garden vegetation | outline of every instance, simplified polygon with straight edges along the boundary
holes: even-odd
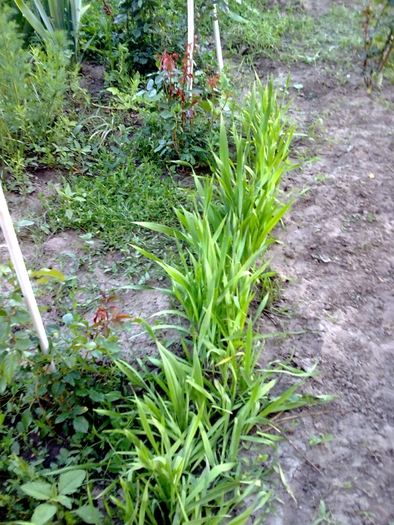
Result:
[[[208,35],[212,4],[200,11],[197,63],[190,86],[183,6],[156,1],[93,1],[89,8],[76,0],[60,2],[5,2],[0,9],[0,140],[2,181],[6,189],[26,195],[31,189],[31,174],[41,169],[58,170],[60,183],[43,201],[40,236],[73,227],[89,243],[93,236],[101,239],[101,252],[116,250],[128,262],[130,288],[147,288],[146,267],[154,262],[161,293],[170,296],[172,307],[161,314],[171,317],[171,325],[153,324],[118,310],[116,296],[99,293],[92,322],[88,322],[80,306],[83,288],[74,277],[53,269],[32,268],[31,275],[38,298],[50,296],[58,314],[46,327],[50,343],[49,356],[42,355],[12,267],[1,263],[0,332],[0,522],[37,525],[64,524],[239,525],[263,520],[273,497],[267,481],[272,466],[269,456],[280,436],[269,431],[271,415],[327,399],[300,394],[299,386],[314,373],[295,369],[285,362],[261,366],[264,337],[256,325],[274,290],[267,252],[274,240],[272,233],[292,204],[280,191],[281,178],[296,166],[289,159],[294,128],[287,116],[289,106],[270,81],[264,86],[258,78],[239,105],[225,73],[218,76]],[[295,31],[313,22],[305,16],[271,10],[268,15],[277,22],[265,33],[252,21],[245,32],[245,41],[255,42],[254,30],[265,35],[260,45],[269,53],[287,31]],[[131,323],[139,323],[157,345],[155,356],[135,355],[127,361],[118,334]],[[90,93],[80,86],[80,68],[90,60],[105,65],[103,91]],[[230,36],[228,48],[238,49],[243,14],[221,1],[219,13],[228,12],[223,26]],[[368,68],[378,55],[377,72],[387,65],[392,41],[386,36],[376,42],[380,52],[373,55],[371,40],[366,41]],[[163,335],[170,328],[178,336],[169,342]],[[285,374],[287,386],[281,388],[277,381]],[[47,373],[52,360],[57,371]],[[249,5],[245,9],[255,13],[257,7]],[[192,187],[183,183],[185,172]]]

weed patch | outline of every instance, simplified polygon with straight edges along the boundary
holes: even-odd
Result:
[[[56,231],[67,228],[76,228],[100,238],[107,247],[123,248],[125,244],[135,240],[136,227],[133,221],[146,220],[160,221],[164,224],[171,224],[175,218],[174,207],[183,201],[187,200],[185,192],[178,188],[171,176],[160,176],[154,163],[147,161],[137,167],[133,162],[129,162],[127,168],[118,170],[112,173],[94,177],[79,176],[71,178],[62,188],[57,187],[57,195],[44,202],[46,213],[46,219],[51,230]]]

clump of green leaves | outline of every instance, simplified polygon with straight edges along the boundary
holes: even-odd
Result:
[[[210,148],[215,143],[221,111],[226,105],[229,95],[224,88],[225,81],[224,76],[215,75],[207,79],[202,70],[197,70],[193,75],[189,70],[190,52],[186,49],[182,57],[176,53],[169,53],[165,50],[162,54],[156,55],[159,72],[150,75],[145,89],[138,92],[137,96],[142,96],[148,107],[146,113],[151,112],[146,122],[153,151],[167,160],[180,160],[195,165],[207,165],[210,160]]]
[[[152,72],[155,67],[155,56],[160,50],[170,46],[179,45],[182,39],[182,31],[179,26],[179,10],[158,0],[120,0],[117,5],[117,12],[114,20],[115,34],[118,41],[128,49],[129,65],[131,70],[138,71],[142,73]]]
[[[113,357],[119,355],[115,328],[131,316],[118,312],[113,305],[114,298],[102,298],[91,324],[74,312],[64,313],[59,324],[46,326],[51,343],[50,356],[45,356],[40,352],[36,335],[33,329],[14,274],[8,266],[0,266],[1,285],[0,322],[0,494],[0,515],[2,520],[29,519],[33,512],[31,496],[36,482],[40,482],[56,468],[65,467],[78,463],[95,462],[99,468],[110,448],[99,437],[108,424],[110,420],[97,415],[93,410],[98,407],[112,409],[115,402],[125,394],[121,373],[113,362]],[[38,512],[47,517],[39,523],[47,522],[56,513],[58,522],[62,522],[61,515],[75,507],[65,491],[65,477],[60,477],[58,484],[49,487],[47,481],[39,499],[45,502],[34,511],[33,522],[38,523]],[[42,270],[31,275],[38,282],[56,279],[60,287],[67,286],[63,276],[55,270]],[[49,374],[47,368],[51,360],[56,364],[56,372]],[[85,497],[82,503],[87,505],[89,500]]]
[[[28,50],[24,49],[22,39],[16,28],[16,24],[10,20],[11,12],[3,9],[0,13],[0,148],[5,165],[13,175],[21,177],[29,156],[34,156],[35,148],[50,141],[51,130],[56,119],[62,111],[66,93],[69,87],[72,76],[68,71],[69,59],[65,54],[60,52],[59,46],[51,42],[47,43],[45,49],[36,46]]]
[[[224,123],[222,121],[219,155],[215,156],[215,169],[212,177],[195,178],[198,199],[193,210],[177,209],[178,229],[151,223],[139,224],[171,237],[177,245],[179,259],[170,264],[138,247],[140,252],[154,260],[168,275],[172,287],[163,291],[171,295],[181,307],[171,313],[187,319],[191,328],[181,328],[183,357],[177,357],[158,341],[153,330],[146,324],[147,330],[156,341],[159,353],[158,358],[150,358],[138,368],[121,361],[117,363],[128,379],[133,394],[124,400],[124,411],[113,418],[116,425],[110,434],[120,437],[115,449],[124,462],[120,480],[121,496],[109,498],[120,510],[124,521],[131,524],[137,523],[178,525],[189,522],[205,524],[243,524],[270,499],[270,494],[262,483],[264,466],[251,473],[244,469],[237,453],[245,442],[275,446],[276,437],[259,431],[253,436],[249,435],[258,424],[266,423],[270,414],[301,406],[313,399],[296,394],[297,383],[275,397],[271,392],[280,374],[285,373],[304,381],[309,375],[282,365],[263,371],[257,365],[262,347],[253,326],[269,298],[263,294],[258,312],[252,320],[248,316],[250,304],[264,280],[271,276],[262,258],[271,242],[270,232],[289,207],[278,201],[279,181],[284,171],[291,169],[287,157],[293,131],[284,118],[286,107],[278,102],[271,82],[265,89],[260,85],[252,90],[246,106],[240,110],[240,131],[234,126],[232,135],[235,146],[235,159],[231,160]],[[255,501],[234,518],[234,508],[250,496]]]
[[[195,177],[198,199],[192,212],[180,207],[176,212],[180,227],[176,229],[153,223],[138,223],[155,231],[171,236],[177,244],[181,263],[175,267],[143,251],[163,268],[172,281],[171,293],[180,304],[192,326],[192,337],[198,337],[198,355],[207,356],[216,364],[224,360],[226,369],[236,365],[248,322],[248,309],[257,292],[258,285],[272,276],[262,258],[273,241],[270,234],[290,206],[290,202],[283,204],[278,200],[279,183],[284,172],[294,168],[286,161],[294,129],[287,125],[284,117],[287,107],[278,102],[271,82],[265,89],[260,85],[253,88],[245,106],[239,110],[241,124],[239,132],[234,124],[232,138],[235,145],[235,161],[231,160],[224,121],[221,126],[219,155],[214,155],[215,163],[212,177]],[[269,298],[265,296],[256,315],[256,320]]]
[[[78,505],[79,501],[79,494],[86,477],[86,471],[78,469],[69,471],[60,475],[57,483],[53,481],[52,477],[46,480],[33,481],[23,484],[20,488],[21,491],[34,500],[45,501],[34,508],[34,512],[31,518],[31,525],[43,525],[49,522],[61,523],[65,521],[68,523],[75,523],[75,516],[82,519],[84,523],[98,523],[102,522],[103,516],[92,504]]]
[[[363,70],[364,82],[369,89],[375,84],[378,88],[381,85],[384,69],[388,66],[391,54],[394,47],[394,2],[391,0],[378,0],[372,5],[368,4],[362,12],[363,19],[362,22],[364,34],[364,51],[362,55],[363,61]]]
[[[117,363],[128,379],[132,394],[123,400],[122,411],[113,415],[114,430],[108,431],[113,442],[117,436],[115,448],[122,464],[117,494],[108,499],[117,507],[112,513],[108,503],[106,507],[111,518],[119,516],[123,522],[137,525],[142,522],[147,525],[179,525],[190,522],[205,524],[245,524],[254,511],[265,506],[271,495],[264,482],[265,473],[263,466],[254,470],[243,465],[237,454],[245,440],[275,447],[276,437],[259,431],[252,437],[246,436],[256,424],[265,422],[269,414],[304,404],[306,399],[294,395],[294,386],[278,397],[270,397],[270,393],[277,380],[274,376],[279,369],[248,377],[249,385],[242,395],[236,388],[233,394],[221,381],[219,369],[216,378],[203,368],[196,346],[192,358],[179,358],[157,341],[159,354],[158,358],[149,358],[145,365],[141,360],[138,368],[121,361]],[[253,502],[234,517],[235,507],[243,505],[247,497]],[[110,415],[108,411],[99,411],[104,415]],[[247,371],[240,369],[240,375]],[[302,372],[299,377],[307,377]],[[101,496],[108,494],[106,489]]]

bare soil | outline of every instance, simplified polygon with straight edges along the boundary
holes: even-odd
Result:
[[[394,84],[384,83],[381,91],[368,95],[356,67],[344,81],[336,80],[327,68],[297,64],[290,68],[291,85],[304,86],[295,90],[291,113],[304,137],[298,138],[297,151],[317,160],[290,174],[285,181],[284,190],[310,188],[295,203],[277,236],[283,244],[274,246],[272,265],[282,279],[280,298],[276,307],[285,309],[292,315],[262,315],[261,331],[306,332],[267,343],[265,359],[290,360],[290,364],[307,371],[317,362],[319,374],[307,388],[314,394],[334,394],[339,398],[325,407],[316,408],[281,426],[279,417],[276,426],[286,429],[287,440],[279,446],[279,460],[289,487],[289,491],[278,481],[280,501],[275,512],[267,521],[267,525],[309,525],[319,517],[318,505],[322,500],[333,515],[322,523],[393,525],[394,521],[394,254],[393,240],[394,220]],[[280,86],[288,71],[273,63],[261,62],[259,69],[263,78],[269,70]],[[333,439],[313,446],[308,443],[311,438],[331,435]]]

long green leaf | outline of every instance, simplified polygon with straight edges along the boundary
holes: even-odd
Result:
[[[41,38],[45,41],[50,38],[50,33],[46,30],[44,26],[40,21],[24,2],[23,0],[14,0],[16,5],[20,10],[28,22],[34,29]]]

